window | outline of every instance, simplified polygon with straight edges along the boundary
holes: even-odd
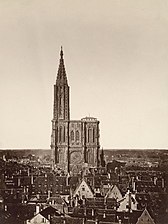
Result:
[[[79,131],[77,129],[76,134],[76,141],[79,141]]]
[[[63,142],[65,142],[65,127],[64,125],[63,134]]]
[[[59,129],[59,142],[63,141],[62,140],[62,126],[60,126]]]
[[[59,114],[61,117],[62,113],[62,98],[60,94],[59,105]]]
[[[92,142],[93,139],[92,136],[93,138],[92,133],[92,129],[90,127],[88,130],[88,142]]]
[[[70,135],[71,141],[74,141],[74,131],[72,130]]]
[[[95,129],[93,127],[93,144],[95,141]]]
[[[42,222],[45,223],[46,223],[46,219],[44,218],[42,218]]]

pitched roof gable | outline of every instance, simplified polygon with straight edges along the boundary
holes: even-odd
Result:
[[[155,224],[154,220],[152,218],[146,208],[145,208],[141,215],[138,219],[137,223],[135,224]]]
[[[119,189],[115,184],[112,188],[110,188],[106,195],[107,198],[115,198],[117,200],[121,200],[122,199],[122,195]]]
[[[87,181],[83,180],[82,181],[77,187],[75,190],[73,196],[74,194],[74,198],[77,194],[79,197],[85,196],[89,198],[92,198],[94,196],[92,191],[90,187],[86,182]]]
[[[38,213],[34,215],[31,219],[29,217],[29,220],[31,220],[38,216],[42,216],[48,220],[50,219],[48,219],[49,215],[61,216],[62,214],[62,213],[52,206],[49,206],[47,207]]]

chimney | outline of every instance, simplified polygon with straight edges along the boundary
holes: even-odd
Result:
[[[18,186],[19,188],[21,183],[20,182],[20,177],[18,177]]]
[[[3,161],[6,161],[6,157],[7,156],[3,155]]]
[[[96,224],[98,224],[99,223],[98,218],[96,218],[95,223]]]
[[[40,195],[38,193],[36,196],[38,200],[40,199]]]
[[[4,211],[8,211],[8,209],[7,205],[4,205]]]
[[[48,198],[50,198],[51,194],[51,192],[52,191],[48,190]]]
[[[34,183],[33,176],[32,174],[31,176],[31,184],[33,184]]]
[[[134,179],[132,182],[133,193],[134,192],[136,191],[136,183]]]
[[[40,211],[40,205],[38,204],[36,204],[36,213],[37,215]]]
[[[157,183],[157,177],[154,177],[154,185],[158,184]]]
[[[162,188],[164,188],[165,187],[164,182],[164,178],[162,178]]]
[[[30,176],[30,168],[28,168],[27,175]]]
[[[92,216],[94,216],[94,209],[92,207]]]
[[[130,212],[131,208],[131,193],[129,189],[128,191],[128,200],[127,204],[128,212]]]

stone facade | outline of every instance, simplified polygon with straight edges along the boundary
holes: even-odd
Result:
[[[65,69],[62,49],[61,48],[60,57],[60,61],[57,76],[56,83],[54,86],[54,105],[52,125],[51,145],[52,153],[53,166],[62,169],[66,173],[70,172],[75,173],[79,173],[82,169],[87,164],[88,167],[98,167],[99,151],[99,121],[95,118],[91,117],[87,117],[80,120],[70,120],[69,92],[69,88]]]

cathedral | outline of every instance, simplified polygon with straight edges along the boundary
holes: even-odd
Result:
[[[70,87],[69,87],[65,68],[62,47],[61,48],[60,55],[60,59],[56,81],[54,88],[54,100],[53,113],[52,126],[51,145],[53,166],[64,171],[66,173],[79,173],[84,166],[91,167],[97,167],[99,164],[99,147],[100,149],[99,140],[99,122],[96,118],[90,117],[86,117],[79,120],[70,120],[70,104],[69,95]]]

